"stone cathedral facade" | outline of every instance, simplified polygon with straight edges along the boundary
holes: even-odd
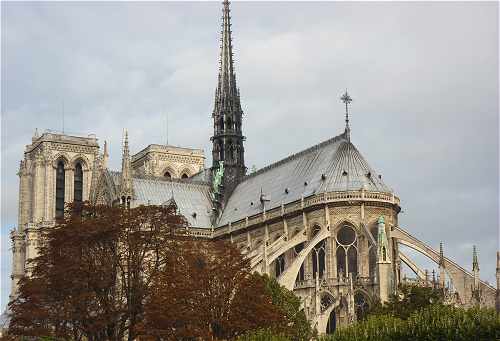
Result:
[[[37,255],[38,231],[42,226],[53,225],[56,217],[63,215],[64,203],[88,200],[95,203],[133,207],[141,205],[159,205],[173,201],[189,223],[189,234],[199,238],[218,238],[230,240],[249,258],[253,269],[270,275],[299,296],[307,317],[320,333],[333,332],[337,327],[354,321],[376,300],[386,301],[400,283],[409,279],[402,275],[401,264],[406,264],[414,273],[417,284],[438,286],[444,290],[451,304],[493,306],[499,302],[497,289],[479,279],[479,263],[474,249],[472,272],[445,257],[442,245],[436,250],[413,236],[397,223],[401,200],[369,164],[350,139],[348,108],[351,99],[346,92],[342,98],[346,111],[346,124],[336,136],[249,174],[245,165],[243,112],[233,62],[229,1],[223,3],[222,30],[219,73],[213,108],[212,165],[206,169],[203,150],[151,144],[133,155],[129,152],[128,133],[124,132],[121,170],[117,171],[107,168],[108,152],[105,142],[102,150],[95,136],[80,137],[51,132],[35,133],[30,144],[26,146],[19,170],[19,211],[18,226],[11,232],[13,260],[11,297],[16,296],[19,278],[29,274],[27,260]],[[440,266],[438,273],[431,274],[421,269],[401,250],[403,245],[419,252]],[[500,282],[500,262],[496,279]]]

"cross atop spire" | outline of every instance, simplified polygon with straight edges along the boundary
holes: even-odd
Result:
[[[346,90],[345,93],[340,98],[345,105],[345,125],[346,123],[345,130],[345,134],[348,140],[350,140],[350,134],[349,119],[348,106],[352,101],[352,99],[348,93],[346,88]]]

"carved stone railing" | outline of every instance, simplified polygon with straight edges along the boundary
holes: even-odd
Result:
[[[400,199],[392,193],[382,192],[374,192],[362,190],[354,191],[339,191],[314,194],[308,197],[294,201],[284,205],[283,209],[279,206],[266,210],[265,214],[262,212],[231,223],[231,229],[229,230],[226,225],[215,228],[213,237],[219,237],[231,232],[237,231],[251,226],[260,224],[270,220],[274,220],[292,213],[318,205],[323,205],[328,203],[341,202],[348,202],[352,204],[354,202],[379,202],[399,206],[400,204]]]

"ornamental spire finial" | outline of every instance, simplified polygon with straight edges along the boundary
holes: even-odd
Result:
[[[345,93],[340,98],[345,105],[345,125],[346,123],[345,130],[345,134],[347,138],[348,141],[350,141],[350,136],[349,117],[348,106],[352,101],[352,99],[348,93],[346,88],[346,90]]]
[[[479,271],[479,264],[477,254],[476,246],[474,244],[473,247],[473,264],[472,268],[474,272],[475,270]]]
[[[440,250],[439,264],[440,266],[444,266],[444,257],[443,242],[440,242],[440,248],[439,252]]]

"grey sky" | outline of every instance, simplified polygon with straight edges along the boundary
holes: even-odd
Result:
[[[447,255],[470,270],[473,244],[478,245],[482,278],[493,281],[498,237],[498,3],[429,3],[237,2],[232,4],[234,45],[237,77],[245,116],[244,127],[247,166],[255,165],[259,168],[342,132],[344,116],[339,96],[347,87],[353,98],[351,124],[353,142],[401,199],[404,213],[400,214],[400,225],[435,248],[443,239]],[[210,163],[211,110],[217,75],[221,6],[219,2],[176,3],[96,2],[2,3],[2,80],[1,183],[2,187],[1,226],[1,308],[6,304],[10,288],[10,256],[8,232],[17,222],[18,162],[35,129],[62,129],[61,104],[64,98],[66,132],[96,133],[101,142],[108,140],[111,150],[110,166],[119,169],[121,132],[126,126],[129,130],[131,148],[134,153],[150,143],[166,143],[165,114],[170,114],[170,144],[203,148]]]

